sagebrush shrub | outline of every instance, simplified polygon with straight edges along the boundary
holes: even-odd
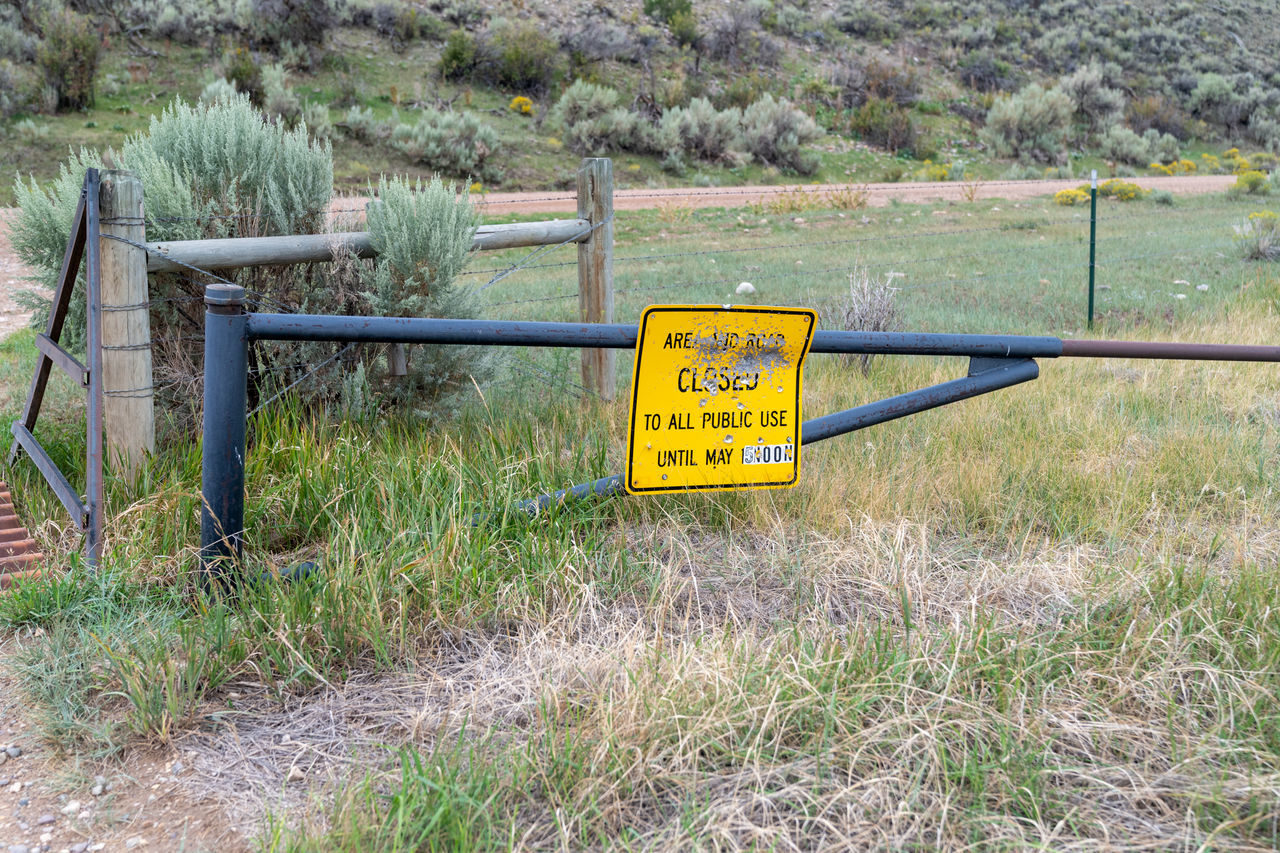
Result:
[[[7,59],[2,59],[0,63],[0,119],[6,119],[27,107],[30,100],[30,85],[16,65]]]
[[[288,43],[314,48],[322,45],[329,31],[341,21],[346,0],[251,0],[251,11],[241,15],[240,22],[253,40],[264,47],[278,50]]]
[[[1038,84],[1031,84],[1014,95],[998,99],[989,110],[983,135],[998,155],[1019,158],[1029,157],[1042,162],[1052,161],[1063,149],[1074,108],[1070,98],[1056,90],[1047,90]]]
[[[36,61],[44,76],[45,85],[56,92],[56,110],[82,110],[94,104],[94,85],[102,44],[101,36],[88,17],[68,9],[60,9],[49,14],[43,23],[44,36],[36,51]]]
[[[34,62],[39,39],[36,35],[28,30],[24,22],[20,3],[11,3],[6,5],[0,5],[0,58],[21,64],[28,64]]]
[[[621,25],[599,20],[588,20],[581,23],[578,28],[563,35],[562,40],[564,48],[582,61],[590,62],[608,60],[616,60],[629,62],[638,60],[642,46],[638,44],[630,29]]]
[[[742,127],[742,112],[735,108],[717,110],[707,98],[693,98],[687,107],[669,109],[663,114],[662,123],[670,126],[674,141],[680,151],[702,161],[713,162],[721,161],[729,156],[731,151],[741,150],[743,146]]]
[[[958,64],[958,74],[961,82],[978,91],[988,93],[1009,90],[1014,82],[1014,73],[1011,65],[990,51],[983,50],[968,54]]]
[[[237,94],[237,90],[234,84],[222,77],[218,77],[206,84],[197,102],[203,105],[212,104],[216,102],[233,100]]]
[[[325,208],[332,193],[332,155],[327,145],[309,142],[304,131],[290,131],[263,118],[242,94],[195,107],[176,101],[151,120],[149,130],[129,137],[114,155],[115,167],[136,173],[143,183],[147,239],[155,241],[317,232],[323,221]],[[202,286],[194,276],[158,275],[151,277],[153,356],[158,404],[172,413],[178,429],[193,423],[199,396],[191,366],[200,364],[198,309]],[[103,167],[100,153],[83,149],[62,164],[58,178],[42,186],[19,180],[14,187],[20,209],[13,231],[14,250],[35,270],[37,281],[50,288],[56,280],[86,169]],[[244,270],[237,276],[269,306],[301,303],[311,287],[323,292],[313,277]],[[64,340],[75,349],[84,346],[84,300],[72,300]],[[48,296],[32,293],[25,300],[34,310],[33,324],[44,324],[48,310]],[[260,358],[270,359],[271,348],[263,346]]]
[[[1145,139],[1126,127],[1118,126],[1109,128],[1098,140],[1099,153],[1106,159],[1133,165],[1147,163],[1151,158],[1150,147]]]
[[[301,114],[301,103],[291,87],[287,85],[286,74],[282,63],[274,63],[263,67],[262,72],[263,90],[264,94],[263,105],[264,111],[270,116],[277,118],[288,127],[296,126]]]
[[[391,132],[391,145],[414,160],[430,168],[453,176],[494,178],[497,174],[488,159],[499,149],[499,137],[494,129],[471,113],[454,113],[428,109],[423,111],[415,124],[399,124]]]
[[[823,135],[815,122],[807,115],[794,107],[785,99],[776,99],[767,94],[742,112],[742,136],[745,149],[763,163],[802,174],[810,174],[818,168],[818,156],[806,147]]]
[[[156,241],[314,232],[322,222],[324,207],[332,193],[332,157],[328,146],[310,143],[304,134],[267,123],[242,94],[215,103],[191,107],[177,100],[151,120],[150,130],[130,136],[115,154],[116,166],[136,173],[144,185],[147,237]],[[99,152],[83,148],[61,165],[58,178],[43,186],[18,180],[14,188],[21,211],[14,225],[14,246],[20,257],[37,270],[39,281],[47,284],[55,279],[68,236],[70,220],[87,168],[102,168]]]
[[[234,0],[131,0],[131,2],[115,4],[114,11],[134,26],[149,27],[151,34],[159,38],[170,39],[186,45],[211,44],[217,36],[243,32],[243,22],[252,13],[252,7]]]
[[[372,109],[358,106],[351,106],[342,121],[343,128],[350,137],[358,141],[368,142],[378,135],[379,124]]]
[[[489,50],[493,56],[492,80],[499,85],[523,93],[541,94],[549,90],[564,72],[558,41],[530,22],[495,28],[489,38]]]
[[[917,130],[913,119],[908,111],[890,101],[878,98],[870,98],[854,112],[850,120],[850,129],[852,133],[870,143],[893,152],[914,149],[917,137]]]
[[[1096,64],[1090,64],[1059,80],[1058,89],[1070,99],[1073,105],[1075,123],[1087,135],[1095,134],[1103,128],[1118,124],[1124,111],[1125,99],[1123,93],[1106,85],[1102,68]]]
[[[597,155],[615,151],[662,154],[665,168],[682,169],[686,157],[706,161],[744,161],[752,156],[763,164],[807,174],[817,168],[817,156],[804,148],[822,134],[812,119],[785,100],[777,101],[767,94],[743,111],[733,107],[719,111],[705,98],[693,98],[687,107],[673,107],[665,111],[656,123],[618,105],[618,91],[578,79],[565,92],[549,112],[549,120],[563,131],[565,144],[578,154]]]
[[[1250,116],[1248,128],[1249,135],[1256,143],[1265,148],[1267,153],[1274,155],[1280,155],[1280,113],[1268,114],[1261,110],[1257,110]]]
[[[456,27],[464,27],[478,24],[485,16],[485,8],[476,0],[428,0],[426,6],[429,11],[441,19]]]
[[[1164,163],[1179,163],[1180,147],[1178,140],[1172,135],[1167,133],[1162,133],[1151,127],[1143,133],[1142,138],[1147,147],[1148,153],[1152,159]],[[1194,163],[1191,168],[1194,170]]]
[[[563,94],[551,110],[549,120],[562,129],[566,146],[576,153],[584,155],[604,154],[611,150],[628,150],[639,146],[641,132],[639,118],[629,111],[618,106],[619,95],[616,90],[578,79]]]
[[[1189,105],[1193,114],[1203,119],[1223,126],[1233,133],[1238,132],[1250,114],[1250,103],[1241,93],[1238,87],[1220,73],[1206,73],[1199,77],[1196,87],[1189,96]]]
[[[370,14],[372,27],[392,43],[394,50],[403,51],[408,43],[433,32],[439,33],[443,25],[438,18],[431,17],[415,7],[399,3],[382,2],[374,6]]]
[[[314,139],[327,140],[331,138],[333,131],[333,126],[328,105],[320,103],[308,103],[302,110],[302,121],[306,129]]]
[[[478,217],[466,194],[455,185],[442,183],[439,178],[411,186],[403,180],[382,178],[376,190],[377,201],[369,206],[367,220],[370,242],[377,253],[376,261],[361,267],[360,312],[379,316],[473,318],[480,316],[480,303],[475,290],[458,286],[456,279],[469,257]],[[445,397],[473,378],[483,380],[488,362],[481,348],[433,345],[410,347],[408,376],[389,378],[384,364],[365,362],[364,375],[388,401],[418,405]]]
[[[734,66],[750,65],[756,67],[772,67],[777,64],[781,50],[776,40],[765,31],[761,21],[762,8],[754,3],[739,3],[730,4],[725,10],[711,20],[700,43],[704,51],[713,58],[725,61]]]
[[[869,40],[876,41],[895,39],[900,31],[897,23],[880,12],[856,0],[843,0],[830,17],[831,24],[841,31]]]

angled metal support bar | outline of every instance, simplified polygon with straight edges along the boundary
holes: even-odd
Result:
[[[38,350],[57,366],[63,370],[74,382],[82,387],[87,387],[89,383],[87,368],[50,338],[46,334],[37,334],[35,343]]]
[[[104,455],[102,318],[99,209],[100,176],[98,170],[87,170],[85,190],[85,238],[84,259],[87,311],[87,327],[86,332],[89,379],[86,425],[87,436],[86,483],[87,509],[85,527],[85,547],[88,566],[95,569],[101,556],[104,498]]]
[[[44,336],[55,343],[60,337],[85,248],[87,231],[86,198],[88,178],[72,218],[70,236],[65,253]],[[29,432],[34,430],[42,403],[52,364],[49,358],[43,355],[37,360],[37,365],[23,413],[19,421]],[[8,456],[8,463],[11,467],[16,462],[20,444],[15,439]]]
[[[15,443],[23,448],[53,492],[74,520],[81,532],[85,532],[88,508],[82,503],[78,494],[31,432],[21,422],[14,422],[11,427],[11,431],[15,438]]]
[[[864,428],[999,390],[1037,378],[1039,371],[1038,365],[1030,359],[984,359],[973,359],[969,376],[903,394],[804,422],[801,431],[801,444],[811,444]]]
[[[19,450],[26,450],[43,476],[85,535],[86,557],[90,567],[96,566],[101,554],[103,495],[103,412],[101,326],[99,198],[100,177],[97,169],[88,169],[86,173],[80,198],[71,223],[71,230],[45,333],[37,338],[39,357],[23,416],[11,426],[15,439],[9,454],[9,464],[15,463]],[[81,504],[79,497],[33,435],[51,369],[56,364],[88,389],[87,419],[86,502]],[[82,365],[58,345],[78,275],[82,267],[86,283],[88,368]]]
[[[1037,378],[1039,371],[1037,363],[1029,359],[975,358],[970,363],[969,376],[806,421],[801,426],[801,444],[806,445],[829,439],[871,426],[996,391]],[[609,497],[625,494],[623,476],[619,474],[542,495],[517,503],[516,509],[529,515],[536,515],[562,503],[595,497]]]

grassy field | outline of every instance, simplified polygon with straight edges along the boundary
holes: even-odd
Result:
[[[1280,518],[1276,475],[1280,390],[1274,365],[1046,360],[1037,382],[807,448],[800,485],[792,491],[680,495],[567,506],[533,521],[501,511],[517,500],[620,469],[627,406],[580,395],[573,352],[513,353],[452,420],[328,421],[291,402],[254,416],[248,466],[248,567],[252,572],[318,558],[323,568],[304,582],[248,584],[234,599],[207,595],[194,581],[200,450],[193,442],[164,451],[135,483],[110,483],[107,564],[92,578],[81,570],[56,504],[25,463],[8,474],[25,516],[69,570],[0,598],[0,621],[22,650],[8,661],[47,739],[86,760],[118,761],[139,744],[159,742],[222,764],[206,790],[261,825],[264,850],[1027,848],[1272,850],[1280,841]],[[854,210],[662,210],[618,216],[618,320],[631,322],[649,302],[728,302],[739,281],[753,281],[758,303],[837,308],[852,266],[893,274],[908,330],[1083,335],[1089,216],[1045,201]],[[1099,336],[1265,344],[1280,340],[1280,278],[1273,267],[1242,261],[1230,228],[1258,205],[1224,197],[1104,206],[1099,217]],[[963,361],[881,357],[866,375],[826,355],[808,361],[804,406],[809,417],[963,375]],[[486,288],[489,317],[572,317],[575,273],[565,248]],[[33,353],[25,333],[0,344],[5,419],[15,417]],[[75,408],[44,424],[57,458],[73,466],[83,446]],[[476,257],[471,280],[483,285],[528,250]],[[301,743],[307,756],[304,783],[289,783]],[[492,524],[471,525],[476,511],[497,511]]]

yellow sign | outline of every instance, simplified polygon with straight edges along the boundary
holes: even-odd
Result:
[[[791,487],[798,481],[800,454],[800,410],[802,366],[816,323],[815,311],[794,308],[654,305],[646,309],[641,317],[633,375],[631,413],[625,488],[632,493]]]

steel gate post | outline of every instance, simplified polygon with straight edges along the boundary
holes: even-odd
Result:
[[[244,312],[245,292],[239,285],[209,284],[205,291],[204,403],[203,418],[201,546],[201,570],[206,586],[214,581],[226,582],[241,559],[244,528],[244,498],[247,419],[247,397],[248,315]]]

